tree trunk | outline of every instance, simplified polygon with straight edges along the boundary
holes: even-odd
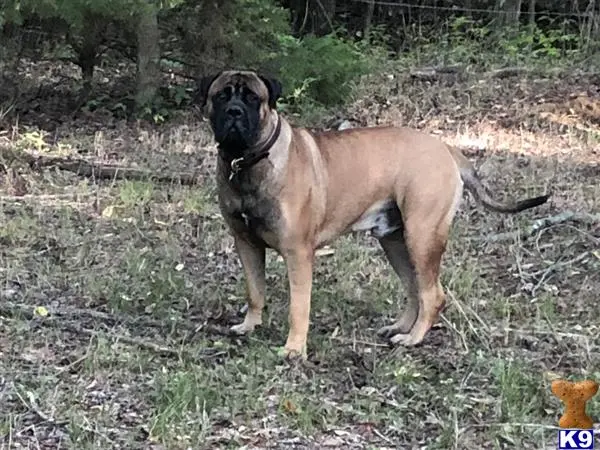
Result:
[[[94,71],[100,60],[101,48],[105,41],[105,35],[108,22],[106,18],[86,10],[83,15],[82,28],[70,28],[67,32],[66,36],[67,40],[73,49],[76,55],[75,63],[80,67],[83,81],[83,87],[77,102],[77,108],[87,101],[92,90]]]
[[[536,28],[536,21],[535,10],[536,0],[529,0],[528,11],[528,25],[530,36],[532,36],[532,41],[527,45],[527,50],[530,55],[533,50],[533,38]]]
[[[303,35],[306,24],[308,20],[308,11],[310,0],[282,0],[279,2],[281,6],[290,10],[290,21],[294,35],[299,36]]]
[[[464,4],[465,6],[465,16],[470,17],[472,17],[472,13],[471,9],[473,8],[471,0],[465,0]]]
[[[496,0],[497,21],[496,22],[499,28],[510,27],[517,28],[519,23],[521,4],[521,0]]]
[[[535,29],[536,22],[535,21],[535,4],[536,4],[535,0],[529,0],[529,14],[528,21],[531,32]]]
[[[367,5],[367,9],[365,19],[364,31],[363,31],[365,39],[369,39],[370,35],[371,27],[373,18],[374,10],[375,5],[374,0],[370,0],[368,4]]]
[[[156,96],[160,82],[160,71],[159,62],[160,58],[159,37],[159,33],[156,6],[150,1],[141,8],[137,29],[137,77],[136,108],[138,111],[152,102]]]
[[[598,42],[600,42],[600,13],[596,4],[596,0],[589,0],[586,10],[587,17],[584,20],[580,28],[581,39],[587,51],[594,51],[598,49]]]
[[[324,35],[334,31],[333,20],[334,22],[336,7],[336,0],[312,0],[309,7],[313,13],[313,32],[317,35]]]

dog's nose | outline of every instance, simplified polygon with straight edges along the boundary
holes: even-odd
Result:
[[[235,105],[231,106],[229,106],[226,111],[227,114],[232,117],[237,118],[241,117],[244,113],[243,109],[239,106]]]

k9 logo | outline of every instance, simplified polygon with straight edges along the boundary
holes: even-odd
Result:
[[[560,429],[558,435],[558,450],[587,450],[594,449],[594,435],[593,430],[565,429]]]

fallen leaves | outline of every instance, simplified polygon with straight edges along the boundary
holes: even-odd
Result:
[[[34,315],[37,316],[44,317],[48,316],[49,313],[46,307],[42,306],[37,306],[34,310]]]

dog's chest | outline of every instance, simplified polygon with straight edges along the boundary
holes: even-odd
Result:
[[[253,236],[261,239],[270,247],[276,248],[278,242],[277,237],[278,224],[280,215],[278,205],[275,198],[268,193],[259,189],[254,189],[243,186],[229,190],[229,194],[223,203],[224,211],[233,221],[234,226],[241,232],[249,233]]]

